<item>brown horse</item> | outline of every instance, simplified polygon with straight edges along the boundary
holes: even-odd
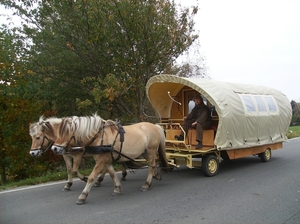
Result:
[[[94,153],[95,157],[96,163],[92,172],[89,176],[86,186],[77,200],[77,204],[84,204],[91,189],[91,187],[96,177],[104,167],[111,167],[112,161],[128,161],[143,156],[148,162],[149,171],[146,182],[140,190],[144,191],[148,190],[152,182],[152,177],[160,180],[161,177],[157,170],[156,161],[158,152],[161,165],[164,171],[168,171],[169,169],[165,151],[165,136],[162,128],[158,125],[146,122],[137,123],[123,127],[117,123],[112,121],[105,121],[98,115],[87,117],[76,117],[64,118],[60,126],[57,140],[52,147],[52,149],[57,151],[64,150],[73,146],[75,142],[85,147],[87,151]],[[121,185],[117,177],[113,174],[112,178],[115,180],[114,194],[121,194]]]
[[[30,156],[39,156],[50,148],[52,144],[51,143],[55,142],[57,138],[57,131],[62,119],[58,118],[49,118],[45,120],[43,117],[40,117],[39,121],[29,125],[29,133],[32,139],[32,143],[30,151]],[[79,166],[80,166],[81,160],[84,156],[92,156],[84,153],[84,148],[81,148],[77,150],[72,150],[72,152],[62,154],[64,160],[66,165],[68,175],[68,179],[67,183],[63,189],[69,191],[73,183],[72,172],[80,179],[85,182],[87,181],[87,177],[81,174],[78,170]],[[107,171],[103,170],[103,171],[98,179],[95,184],[96,187],[100,186]],[[121,166],[122,172],[122,180],[126,180],[126,176],[127,174],[125,166]]]

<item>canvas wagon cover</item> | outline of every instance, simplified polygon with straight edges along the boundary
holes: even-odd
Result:
[[[291,121],[292,113],[290,102],[284,94],[277,90],[268,87],[244,84],[222,82],[199,78],[184,78],[172,75],[159,75],[151,77],[146,85],[146,92],[149,100],[161,118],[170,118],[173,100],[168,95],[169,91],[171,96],[176,96],[181,89],[186,86],[191,88],[202,94],[214,106],[219,118],[219,122],[214,143],[218,150],[225,150],[250,147],[278,142],[281,142],[287,139],[286,134]],[[247,108],[241,98],[243,96],[250,97],[257,96],[270,96],[275,99],[276,111],[272,113],[269,109],[263,113],[251,112],[247,112]]]

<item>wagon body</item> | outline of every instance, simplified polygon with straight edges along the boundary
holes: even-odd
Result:
[[[146,92],[149,100],[160,118],[161,126],[165,129],[166,135],[166,141],[167,155],[173,165],[184,164],[191,168],[201,165],[205,175],[210,176],[215,175],[218,170],[218,164],[221,159],[234,159],[250,155],[259,155],[263,161],[269,161],[271,154],[271,150],[282,148],[282,142],[287,140],[286,134],[292,117],[292,110],[288,99],[284,94],[277,90],[268,87],[242,84],[221,82],[199,78],[186,78],[170,75],[157,75],[149,79],[146,86]],[[203,97],[205,102],[211,109],[213,124],[210,130],[204,130],[203,145],[205,146],[200,150],[195,150],[195,130],[189,131],[185,141],[178,141],[173,138],[182,130],[183,117],[187,115],[192,107],[192,99],[196,93],[200,93]],[[212,162],[209,158],[213,158]]]

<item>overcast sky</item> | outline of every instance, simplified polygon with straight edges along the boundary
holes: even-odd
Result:
[[[300,103],[300,0],[198,0],[199,7],[200,9],[196,18],[196,27],[200,34],[200,41],[203,53],[206,58],[210,76],[215,80],[241,83],[256,84],[271,87],[280,90],[287,96],[289,100],[294,100]],[[195,4],[196,0],[183,1]]]

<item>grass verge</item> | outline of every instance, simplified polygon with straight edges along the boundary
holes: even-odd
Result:
[[[3,190],[10,189],[22,186],[29,186],[34,185],[55,181],[67,180],[67,172],[65,171],[63,172],[54,172],[52,173],[50,172],[42,176],[33,178],[29,178],[22,180],[15,182],[17,181],[9,181],[4,185],[0,185],[0,190]],[[87,176],[91,173],[92,169],[86,169],[84,170],[80,170],[80,173],[86,176]],[[73,175],[73,178],[77,178]]]
[[[290,126],[288,129],[287,136],[289,139],[297,137],[300,137],[300,126]]]
[[[8,182],[4,185],[0,185],[0,191],[3,190],[15,188],[22,186],[29,186],[34,185],[41,184],[53,181],[59,181],[66,180],[67,182],[67,171],[58,171],[54,172],[49,172],[46,174],[42,176],[33,178],[28,178],[23,180],[17,181],[6,181]],[[93,169],[93,165],[92,167],[90,163],[88,166],[90,168],[82,169],[81,168],[80,173],[85,176],[89,176]],[[114,168],[116,172],[120,170],[120,168],[119,164],[113,164]],[[78,178],[74,176],[73,174],[73,178]]]

